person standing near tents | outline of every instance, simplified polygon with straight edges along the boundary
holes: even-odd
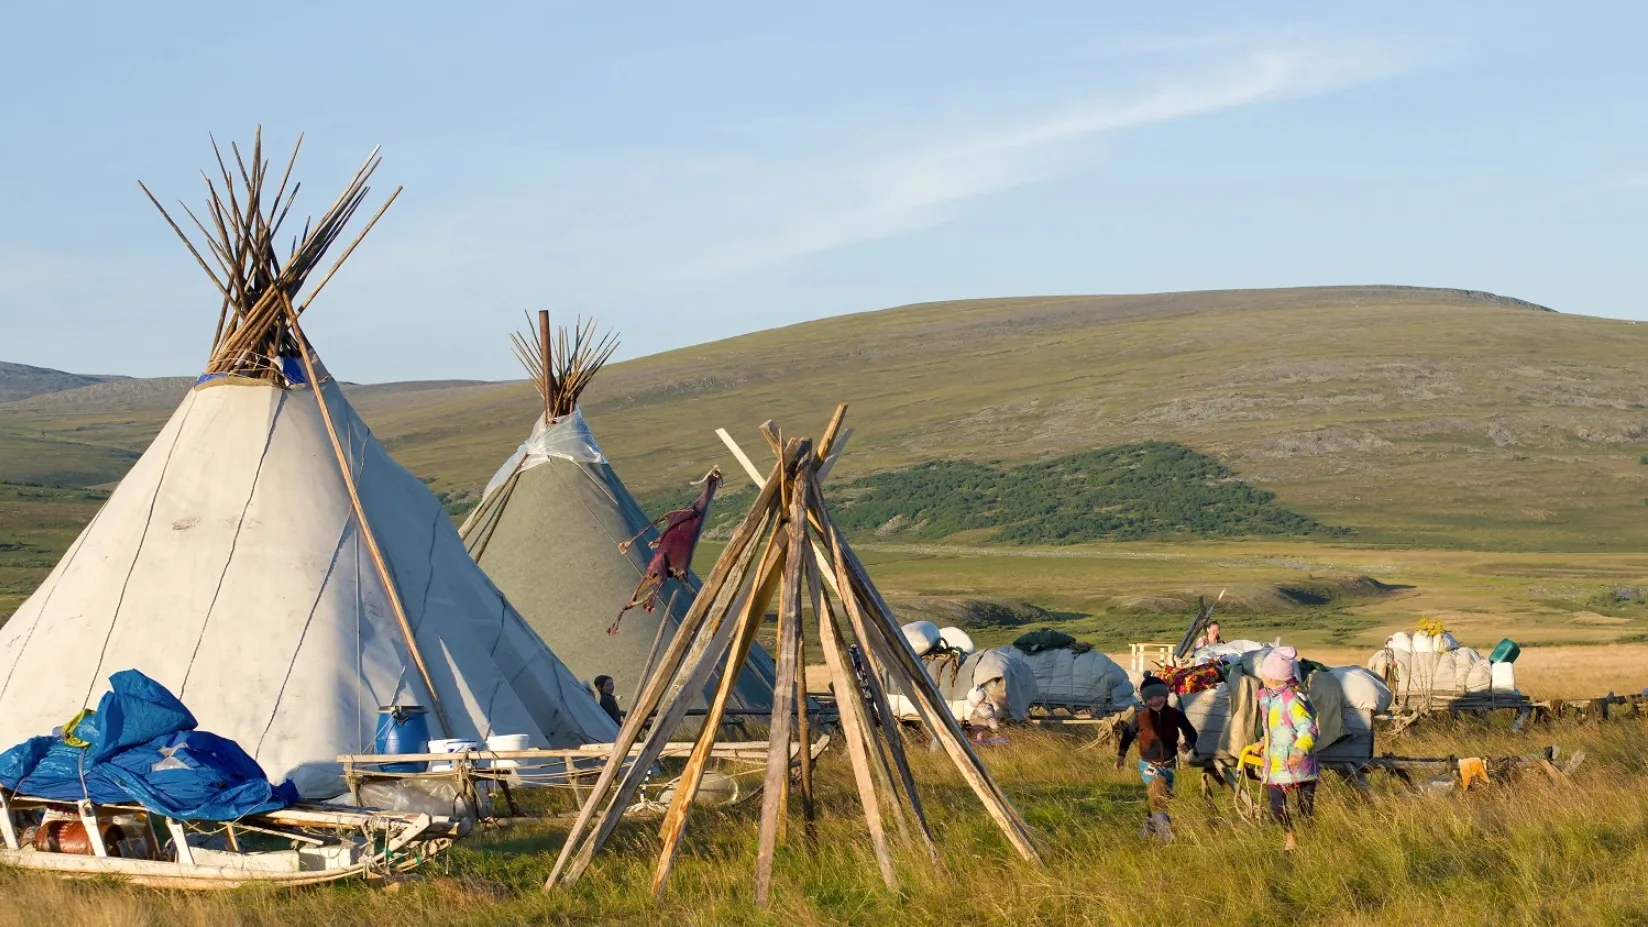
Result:
[[[1284,646],[1274,648],[1262,661],[1259,672],[1263,685],[1259,695],[1259,712],[1264,728],[1264,779],[1269,810],[1273,819],[1285,829],[1285,850],[1292,851],[1296,845],[1293,822],[1288,806],[1290,796],[1294,797],[1301,819],[1312,817],[1319,770],[1316,748],[1319,733],[1315,709],[1298,684],[1296,649]]]
[[[1223,643],[1219,621],[1213,621],[1208,624],[1205,631],[1194,641],[1193,650],[1198,650],[1204,647]]]
[[[615,683],[611,675],[598,675],[594,680],[594,685],[600,706],[616,723],[623,725],[623,713],[615,697]]]
[[[1165,845],[1173,839],[1167,807],[1174,783],[1174,772],[1179,752],[1189,753],[1197,739],[1197,732],[1180,710],[1167,705],[1169,688],[1161,679],[1148,675],[1141,681],[1140,694],[1146,704],[1123,726],[1115,766],[1122,770],[1129,747],[1136,739],[1139,744],[1139,769],[1141,778],[1147,789],[1147,819],[1140,836],[1156,835]]]

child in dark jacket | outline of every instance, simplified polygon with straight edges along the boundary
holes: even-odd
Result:
[[[1116,762],[1116,769],[1123,768],[1128,750],[1135,740],[1139,742],[1139,772],[1147,790],[1148,802],[1147,819],[1140,836],[1156,835],[1165,845],[1173,839],[1167,807],[1174,783],[1174,770],[1179,752],[1190,753],[1197,739],[1197,732],[1180,710],[1167,705],[1169,688],[1160,678],[1147,675],[1140,685],[1140,694],[1145,704],[1122,729]]]

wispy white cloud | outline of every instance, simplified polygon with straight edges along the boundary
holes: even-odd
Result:
[[[1198,66],[1184,76],[1160,78],[1128,96],[1100,97],[1025,115],[1003,117],[959,130],[951,126],[924,129],[917,123],[881,132],[793,164],[756,164],[718,205],[723,218],[736,216],[742,232],[698,242],[679,260],[659,268],[659,277],[673,282],[710,284],[821,252],[927,228],[953,218],[968,202],[1067,172],[1095,158],[1105,137],[1117,132],[1280,99],[1317,94],[1383,77],[1414,66],[1414,57],[1343,45],[1280,49],[1260,47],[1241,50],[1216,67]],[[1191,46],[1200,50],[1224,44],[1203,40]],[[718,224],[732,232],[733,222]]]
[[[1127,131],[1252,105],[1319,94],[1414,69],[1430,60],[1412,47],[1347,42],[1289,35],[1281,39],[1202,39],[1095,65],[1087,57],[1061,86],[1044,75],[981,97],[967,92],[928,101],[845,99],[826,113],[771,113],[638,149],[561,149],[547,157],[531,150],[490,152],[488,169],[431,201],[415,185],[324,297],[329,308],[311,326],[318,335],[412,343],[422,329],[459,320],[499,333],[513,325],[519,308],[595,312],[627,329],[626,350],[658,350],[679,342],[684,306],[691,306],[694,338],[728,334],[752,327],[748,309],[718,308],[720,295],[771,284],[770,273],[813,255],[924,230],[952,220],[988,198],[1091,166]],[[509,365],[503,339],[484,340],[490,364]]]

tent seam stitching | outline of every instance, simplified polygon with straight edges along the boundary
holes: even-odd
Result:
[[[139,539],[136,551],[128,567],[99,655],[99,659],[83,700],[83,705],[89,702],[101,674],[108,647],[118,622],[130,581],[142,554],[149,530],[152,526],[154,515],[169,469],[170,462],[196,404],[191,401],[169,447],[149,503],[143,531]]]

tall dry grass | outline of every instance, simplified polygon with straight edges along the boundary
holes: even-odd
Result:
[[[1179,841],[1166,849],[1141,840],[1142,789],[1131,774],[1112,770],[1109,747],[1081,750],[1078,741],[1036,733],[1016,733],[1010,746],[989,751],[987,760],[1046,843],[1045,867],[1017,862],[940,757],[918,752],[916,761],[941,838],[948,871],[936,874],[918,855],[901,855],[902,894],[882,890],[840,757],[831,753],[821,767],[821,815],[811,840],[797,820],[778,858],[772,911],[751,908],[755,809],[700,812],[664,903],[654,906],[648,897],[656,824],[628,823],[576,888],[547,895],[538,891],[565,826],[541,821],[500,828],[462,846],[424,878],[390,893],[357,883],[290,892],[254,890],[192,896],[0,871],[0,924],[190,925],[317,924],[338,925],[587,923],[597,921],[698,924],[1178,924],[1619,924],[1648,922],[1648,722],[1620,720],[1600,725],[1560,725],[1525,734],[1449,723],[1381,745],[1411,755],[1522,753],[1558,740],[1566,750],[1584,747],[1590,757],[1569,782],[1553,784],[1536,774],[1471,795],[1417,793],[1384,783],[1367,799],[1335,781],[1324,785],[1318,816],[1295,855],[1282,854],[1277,831],[1239,819],[1228,797],[1202,801],[1193,774],[1182,777],[1174,812]]]

